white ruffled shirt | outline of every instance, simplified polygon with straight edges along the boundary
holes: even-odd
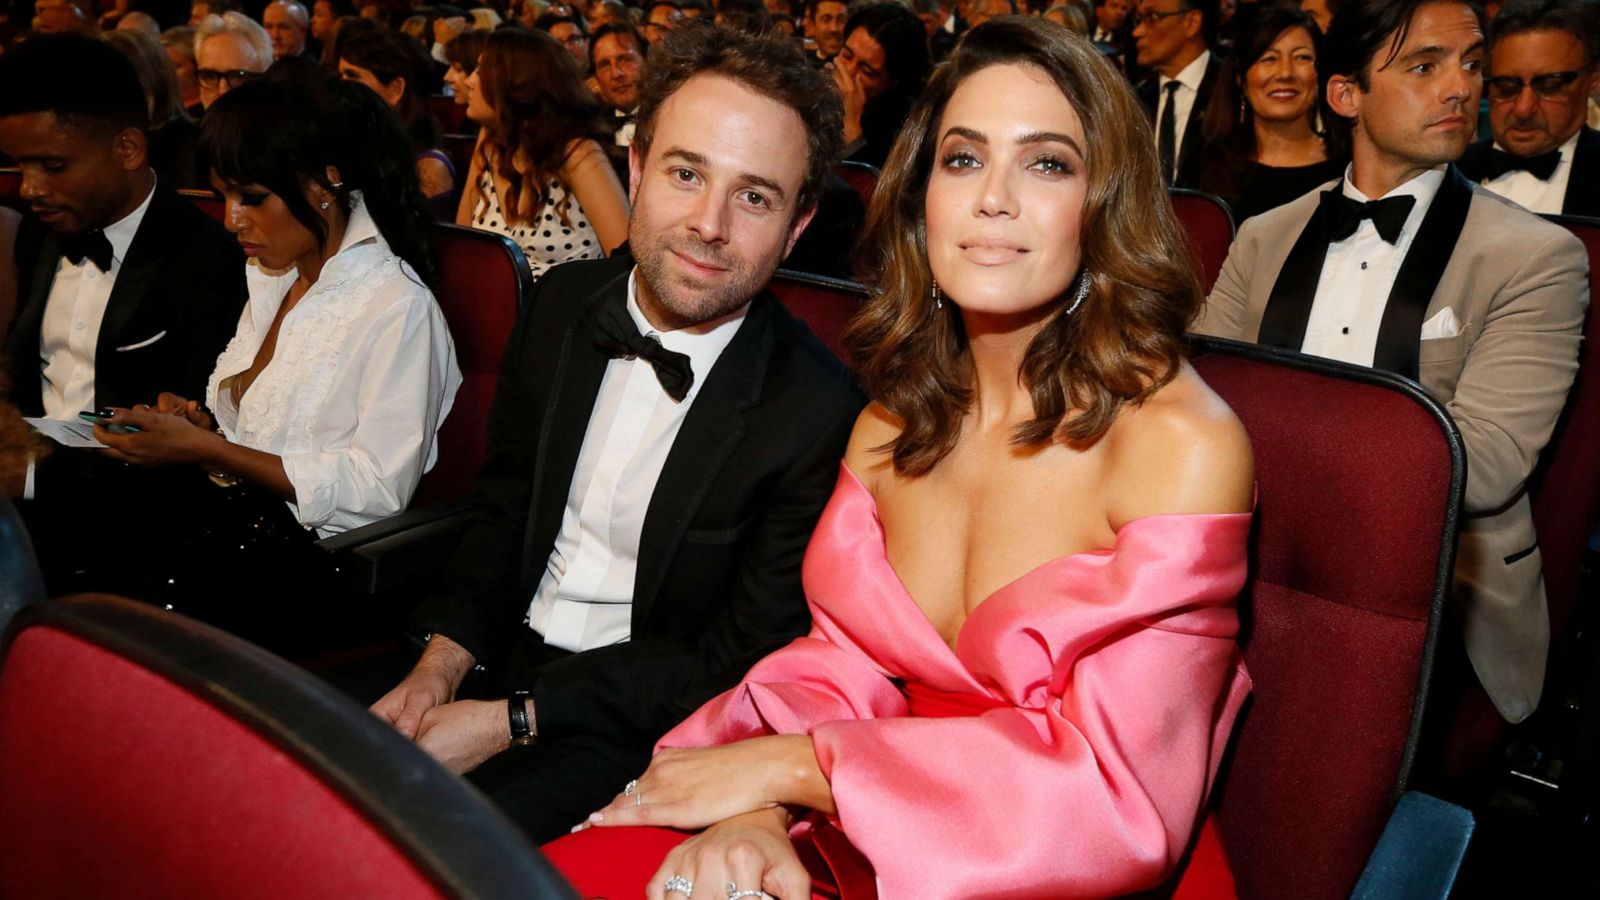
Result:
[[[230,391],[218,389],[224,379],[249,369],[298,271],[270,272],[253,259],[247,266],[248,301],[235,335],[220,356],[207,386],[207,400],[227,440],[279,456],[296,495],[290,506],[299,522],[325,538],[404,511],[422,475],[435,463],[437,431],[451,409],[461,378],[448,328],[433,296],[408,265],[395,255],[356,196],[341,247],[324,265],[317,281],[283,319],[273,357],[235,408]]]

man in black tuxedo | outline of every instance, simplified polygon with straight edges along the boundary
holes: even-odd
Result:
[[[200,397],[215,360],[234,331],[246,296],[243,257],[237,243],[220,225],[158,184],[147,159],[147,107],[131,64],[107,44],[77,35],[33,37],[0,57],[0,152],[17,159],[22,171],[21,198],[31,208],[17,235],[18,313],[7,338],[13,401],[27,415],[74,420],[80,411],[153,402],[162,390]],[[9,492],[39,499],[24,509],[48,564],[51,534],[82,544],[93,539],[82,530],[97,525],[79,504],[87,496],[112,492],[111,482],[135,490],[160,479],[126,476],[120,467],[90,454],[57,452]]]
[[[1600,10],[1589,0],[1522,0],[1508,4],[1491,24],[1488,75],[1485,85],[1493,140],[1471,145],[1459,163],[1467,178],[1538,213],[1600,216],[1600,133],[1585,126],[1589,97],[1600,81]]]
[[[1138,66],[1156,73],[1141,84],[1137,92],[1152,117],[1164,179],[1172,186],[1191,188],[1199,186],[1204,139],[1202,123],[1222,62],[1213,52],[1219,19],[1217,0],[1141,0],[1135,11],[1133,32]]]
[[[453,563],[449,590],[426,605],[422,622],[433,636],[411,673],[373,709],[456,771],[465,771],[540,842],[563,834],[645,768],[654,741],[704,701],[733,685],[754,661],[805,632],[809,623],[799,578],[800,557],[835,482],[852,421],[865,402],[840,365],[763,287],[812,216],[824,175],[838,151],[842,112],[837,97],[792,40],[780,35],[755,36],[686,23],[649,54],[630,166],[633,203],[628,255],[558,266],[542,280],[509,341],[489,425],[491,453],[481,473],[478,515]],[[452,699],[474,664],[485,665],[497,683],[486,701]]]

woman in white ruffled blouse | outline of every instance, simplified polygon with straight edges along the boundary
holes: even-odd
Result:
[[[305,72],[260,78],[236,89],[208,110],[201,138],[215,184],[226,200],[226,227],[237,236],[248,258],[249,303],[209,382],[205,404],[167,393],[154,406],[116,412],[112,426],[132,425],[136,433],[97,428],[98,437],[125,461],[138,464],[198,463],[219,486],[220,507],[196,511],[194,525],[213,538],[200,543],[217,566],[246,565],[253,578],[264,569],[318,569],[327,556],[310,548],[313,539],[351,529],[402,511],[436,455],[435,439],[461,380],[448,330],[428,285],[434,274],[428,209],[418,187],[409,147],[392,113],[364,88]],[[243,528],[252,544],[236,554],[233,530]],[[191,588],[210,589],[207,580],[189,572]],[[177,594],[191,609],[197,601],[192,590]]]

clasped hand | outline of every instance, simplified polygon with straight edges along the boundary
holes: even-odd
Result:
[[[154,407],[142,403],[131,409],[112,408],[114,414],[107,422],[113,426],[131,426],[139,430],[122,433],[97,425],[92,429],[97,440],[106,445],[105,454],[126,463],[146,466],[203,461],[205,443],[217,439],[212,430],[212,419],[201,408],[199,403],[171,393],[162,393]]]

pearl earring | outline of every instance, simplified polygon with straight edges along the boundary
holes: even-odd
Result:
[[[942,296],[937,282],[933,282],[930,293],[932,299],[933,299],[936,310],[942,310]]]

